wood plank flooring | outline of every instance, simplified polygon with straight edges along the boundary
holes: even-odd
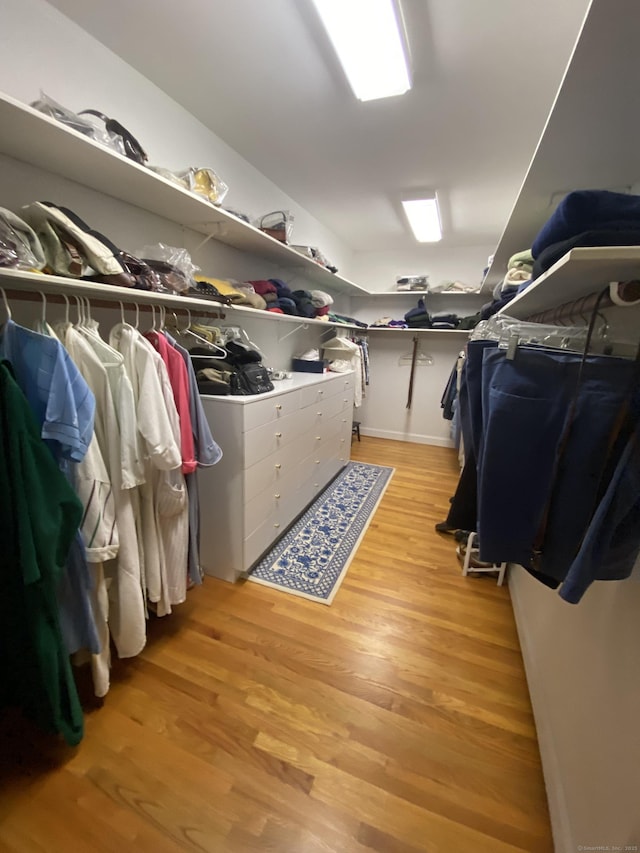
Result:
[[[0,850],[15,853],[75,853],[111,851],[188,851],[284,853],[550,853],[553,848],[535,730],[508,592],[489,575],[462,579],[452,539],[435,534],[434,524],[444,518],[457,477],[457,461],[452,450],[364,437],[353,445],[353,459],[395,466],[395,474],[331,608],[250,583],[233,586],[208,578],[169,619],[151,620],[148,646],[139,658],[115,663],[112,688],[102,707],[88,708],[85,739],[75,751],[49,741],[17,718],[0,718]]]

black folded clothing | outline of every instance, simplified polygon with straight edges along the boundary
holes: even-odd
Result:
[[[417,313],[412,316],[406,316],[405,321],[409,328],[432,328],[431,320],[427,312],[423,312],[421,313]]]
[[[431,315],[431,319],[432,323],[444,323],[453,324],[454,327],[458,325],[459,319],[458,314],[443,312],[439,312]]]

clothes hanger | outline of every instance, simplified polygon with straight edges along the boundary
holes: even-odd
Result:
[[[76,295],[72,298],[74,298],[76,302],[76,308],[77,312],[76,327],[80,328],[83,326],[84,316],[83,312],[84,308],[78,295]]]
[[[38,291],[42,299],[42,311],[41,318],[36,323],[36,330],[38,333],[48,337],[56,337],[54,329],[51,326],[47,321],[46,317],[47,307],[47,302],[46,297],[43,291]]]
[[[495,315],[488,320],[482,322],[473,330],[470,340],[484,340],[497,341],[499,348],[508,348],[515,339],[516,344],[535,344],[564,349],[576,348],[579,352],[584,346],[588,331],[586,326],[563,326],[530,322],[521,320],[504,315]]]
[[[10,308],[8,299],[4,288],[0,287],[0,292],[2,293],[2,297],[5,310],[8,320],[12,320],[12,313]]]
[[[189,309],[185,308],[188,315],[188,325],[183,329],[178,329],[176,317],[176,331],[179,336],[191,338],[196,340],[208,348],[212,349],[212,355],[204,355],[194,354],[191,358],[215,358],[222,360],[226,358],[228,354],[226,350],[215,343],[194,332],[191,328],[191,314]]]

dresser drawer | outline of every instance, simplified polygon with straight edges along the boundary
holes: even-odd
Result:
[[[300,406],[304,408],[339,394],[348,395],[344,392],[350,392],[353,388],[353,375],[331,374],[323,382],[300,390]]]
[[[271,454],[282,451],[303,434],[308,431],[308,426],[305,422],[305,415],[298,410],[278,420],[264,424],[244,434],[245,448],[245,467],[248,468]]]
[[[244,569],[248,568],[256,562],[260,556],[271,547],[276,540],[285,532],[287,528],[300,512],[305,508],[305,504],[297,491],[290,496],[246,538],[244,545]]]
[[[300,389],[300,407],[303,408],[322,402],[323,400],[331,395],[329,389],[332,383],[326,380],[321,383],[316,384]]]
[[[245,529],[246,534],[250,534],[264,521],[271,516],[278,516],[277,520],[282,520],[279,516],[285,506],[298,490],[301,484],[301,471],[300,464],[290,467],[289,471],[250,499],[246,501],[243,509]]]
[[[300,407],[299,390],[293,390],[276,396],[246,404],[244,410],[244,421],[243,430],[247,432],[264,424],[280,421],[285,417],[297,411]]]

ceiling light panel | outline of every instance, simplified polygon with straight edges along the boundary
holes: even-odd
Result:
[[[401,95],[412,88],[403,41],[393,0],[313,0],[355,95],[359,100],[366,101]]]
[[[404,210],[416,240],[420,242],[438,242],[442,237],[441,224],[437,198],[402,200]]]

